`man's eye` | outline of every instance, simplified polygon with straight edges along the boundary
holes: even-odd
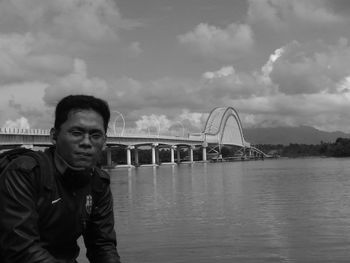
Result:
[[[91,134],[91,139],[95,140],[99,140],[103,138],[103,134],[98,133],[95,133]]]
[[[75,137],[79,137],[83,136],[83,133],[79,131],[70,131],[70,134]]]

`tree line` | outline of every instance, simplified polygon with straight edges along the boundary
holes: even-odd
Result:
[[[261,150],[266,153],[275,155],[283,157],[301,157],[314,156],[337,157],[350,157],[350,138],[337,138],[335,142],[331,143],[327,143],[322,141],[318,144],[314,145],[314,144],[309,145],[307,144],[300,144],[292,143],[287,145],[277,144],[279,145],[265,144],[255,145],[255,147]]]

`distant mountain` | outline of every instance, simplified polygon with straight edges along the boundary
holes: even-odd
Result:
[[[251,128],[243,129],[245,139],[252,144],[278,144],[289,145],[290,143],[305,144],[320,144],[321,141],[325,142],[329,142],[333,143],[336,139],[340,137],[345,138],[350,138],[350,134],[342,132],[329,132],[318,130],[312,127],[304,126],[298,127],[287,127],[265,128]]]

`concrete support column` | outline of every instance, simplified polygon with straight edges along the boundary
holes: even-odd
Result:
[[[158,145],[159,144],[156,143],[152,144],[152,164],[155,165],[156,165],[156,148]]]
[[[205,141],[202,145],[202,157],[203,161],[207,161],[207,152],[206,150],[208,146],[208,143],[206,142]]]
[[[206,147],[203,147],[202,150],[202,159],[203,161],[207,161],[207,158]]]
[[[134,156],[135,160],[135,165],[138,166],[139,166],[139,159],[138,148],[135,146]]]
[[[181,151],[180,147],[177,147],[177,163],[180,163],[181,160],[180,149]]]
[[[176,146],[171,146],[170,151],[171,149],[171,163],[172,163],[176,162],[174,160],[174,151],[176,148]]]
[[[134,146],[128,146],[127,149],[127,165],[131,166],[132,165],[131,162],[131,150],[134,149]]]
[[[190,146],[189,148],[189,152],[190,162],[193,162],[194,160],[193,155],[193,151],[195,147],[194,146]]]
[[[112,165],[112,158],[111,151],[111,147],[107,147],[106,149],[107,159],[107,165],[110,166]]]
[[[159,149],[159,148],[160,147],[156,147],[155,153],[156,159],[156,164],[160,165],[161,161],[160,163]]]

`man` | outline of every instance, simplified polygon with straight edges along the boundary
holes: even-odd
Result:
[[[51,132],[52,147],[42,153],[46,158],[49,167],[44,175],[40,174],[39,164],[35,159],[27,156],[21,156],[12,161],[0,176],[0,262],[9,263],[21,262],[25,263],[38,262],[52,263],[75,262],[80,250],[76,241],[81,235],[83,236],[88,258],[91,263],[121,263],[116,247],[116,237],[114,226],[113,204],[108,174],[97,167],[101,154],[106,142],[106,133],[110,115],[109,107],[105,101],[91,96],[81,95],[72,95],[64,98],[57,105],[55,115],[55,124]]]

